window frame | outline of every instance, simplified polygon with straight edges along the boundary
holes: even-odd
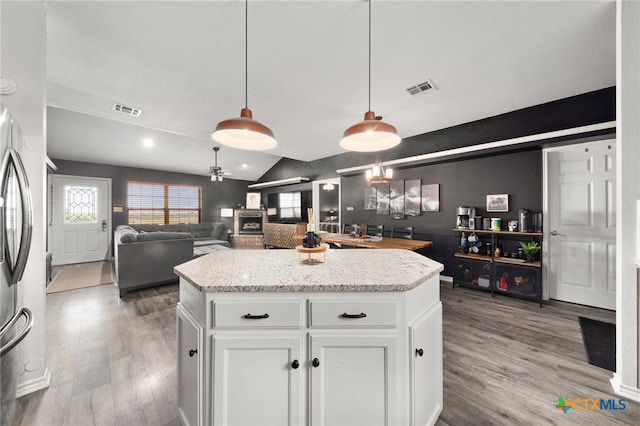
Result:
[[[181,184],[150,182],[128,180],[126,183],[126,224],[141,225],[156,224],[160,225],[184,223],[202,223],[202,186]],[[149,186],[149,197],[154,199],[152,186],[162,187],[163,191],[162,199],[163,201],[163,207],[132,207],[130,201],[130,193],[132,185]],[[189,188],[197,191],[197,208],[171,207],[172,201],[179,200],[184,197],[170,197],[171,188]],[[137,212],[148,211],[152,213],[151,216],[154,217],[153,213],[162,212],[163,220],[161,224],[157,221],[145,222],[140,221],[131,223],[131,212]],[[183,221],[184,216],[179,215],[178,222],[171,222],[171,213],[176,211],[181,212],[195,212],[197,215],[197,222],[188,221]]]

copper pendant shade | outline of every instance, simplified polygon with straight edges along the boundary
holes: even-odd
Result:
[[[376,120],[374,112],[369,111],[364,114],[364,120],[348,128],[344,133],[340,144],[342,148],[352,151],[363,152],[372,152],[389,149],[399,144],[401,140],[395,127],[382,121]]]
[[[350,151],[363,152],[372,152],[384,150],[391,148],[399,144],[402,141],[395,127],[389,124],[376,119],[375,113],[371,109],[371,0],[369,0],[369,109],[364,115],[364,120],[350,127],[343,133],[343,137],[340,142],[341,147]]]
[[[253,119],[251,110],[247,107],[248,101],[248,5],[248,1],[245,0],[245,107],[241,109],[240,117],[221,121],[216,128],[211,134],[212,139],[224,145],[235,148],[249,150],[267,150],[277,147],[277,142],[272,131],[268,127]]]
[[[266,126],[252,118],[252,111],[248,108],[242,108],[240,117],[226,120],[219,123],[216,128],[211,134],[212,139],[220,143],[234,148],[250,150],[263,150],[272,149],[277,146],[277,142],[272,131]]]

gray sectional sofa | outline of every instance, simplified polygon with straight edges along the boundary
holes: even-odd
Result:
[[[230,248],[227,232],[227,226],[219,222],[196,224],[156,225],[118,225],[114,232],[114,258],[116,275],[121,297],[125,296],[129,290],[136,289],[175,281],[179,278],[172,272],[175,266],[190,260],[194,257],[194,249],[204,251],[208,248],[225,249]]]

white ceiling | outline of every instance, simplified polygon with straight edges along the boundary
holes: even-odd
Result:
[[[48,156],[55,158],[156,169],[205,175],[215,160],[209,135],[219,121],[238,116],[244,104],[244,1],[141,1],[137,2],[47,1]],[[373,1],[372,11],[371,109],[395,126],[403,138],[606,87],[615,85],[615,1],[501,1]],[[338,146],[343,130],[362,119],[368,103],[367,0],[331,1],[255,1],[249,1],[248,102],[255,119],[272,128],[280,147],[266,152],[243,151],[221,147],[218,165],[232,172],[235,179],[257,180],[282,157],[309,161],[345,152]],[[405,89],[430,78],[439,90],[411,97]],[[138,119],[111,110],[113,101],[143,109]],[[141,145],[146,136],[156,141],[152,149]]]

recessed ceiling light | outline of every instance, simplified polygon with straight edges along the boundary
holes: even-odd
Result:
[[[243,168],[247,168],[248,166],[248,164],[244,163],[240,166]]]
[[[154,141],[150,138],[145,138],[143,141],[143,145],[147,147],[152,147],[154,145]]]

